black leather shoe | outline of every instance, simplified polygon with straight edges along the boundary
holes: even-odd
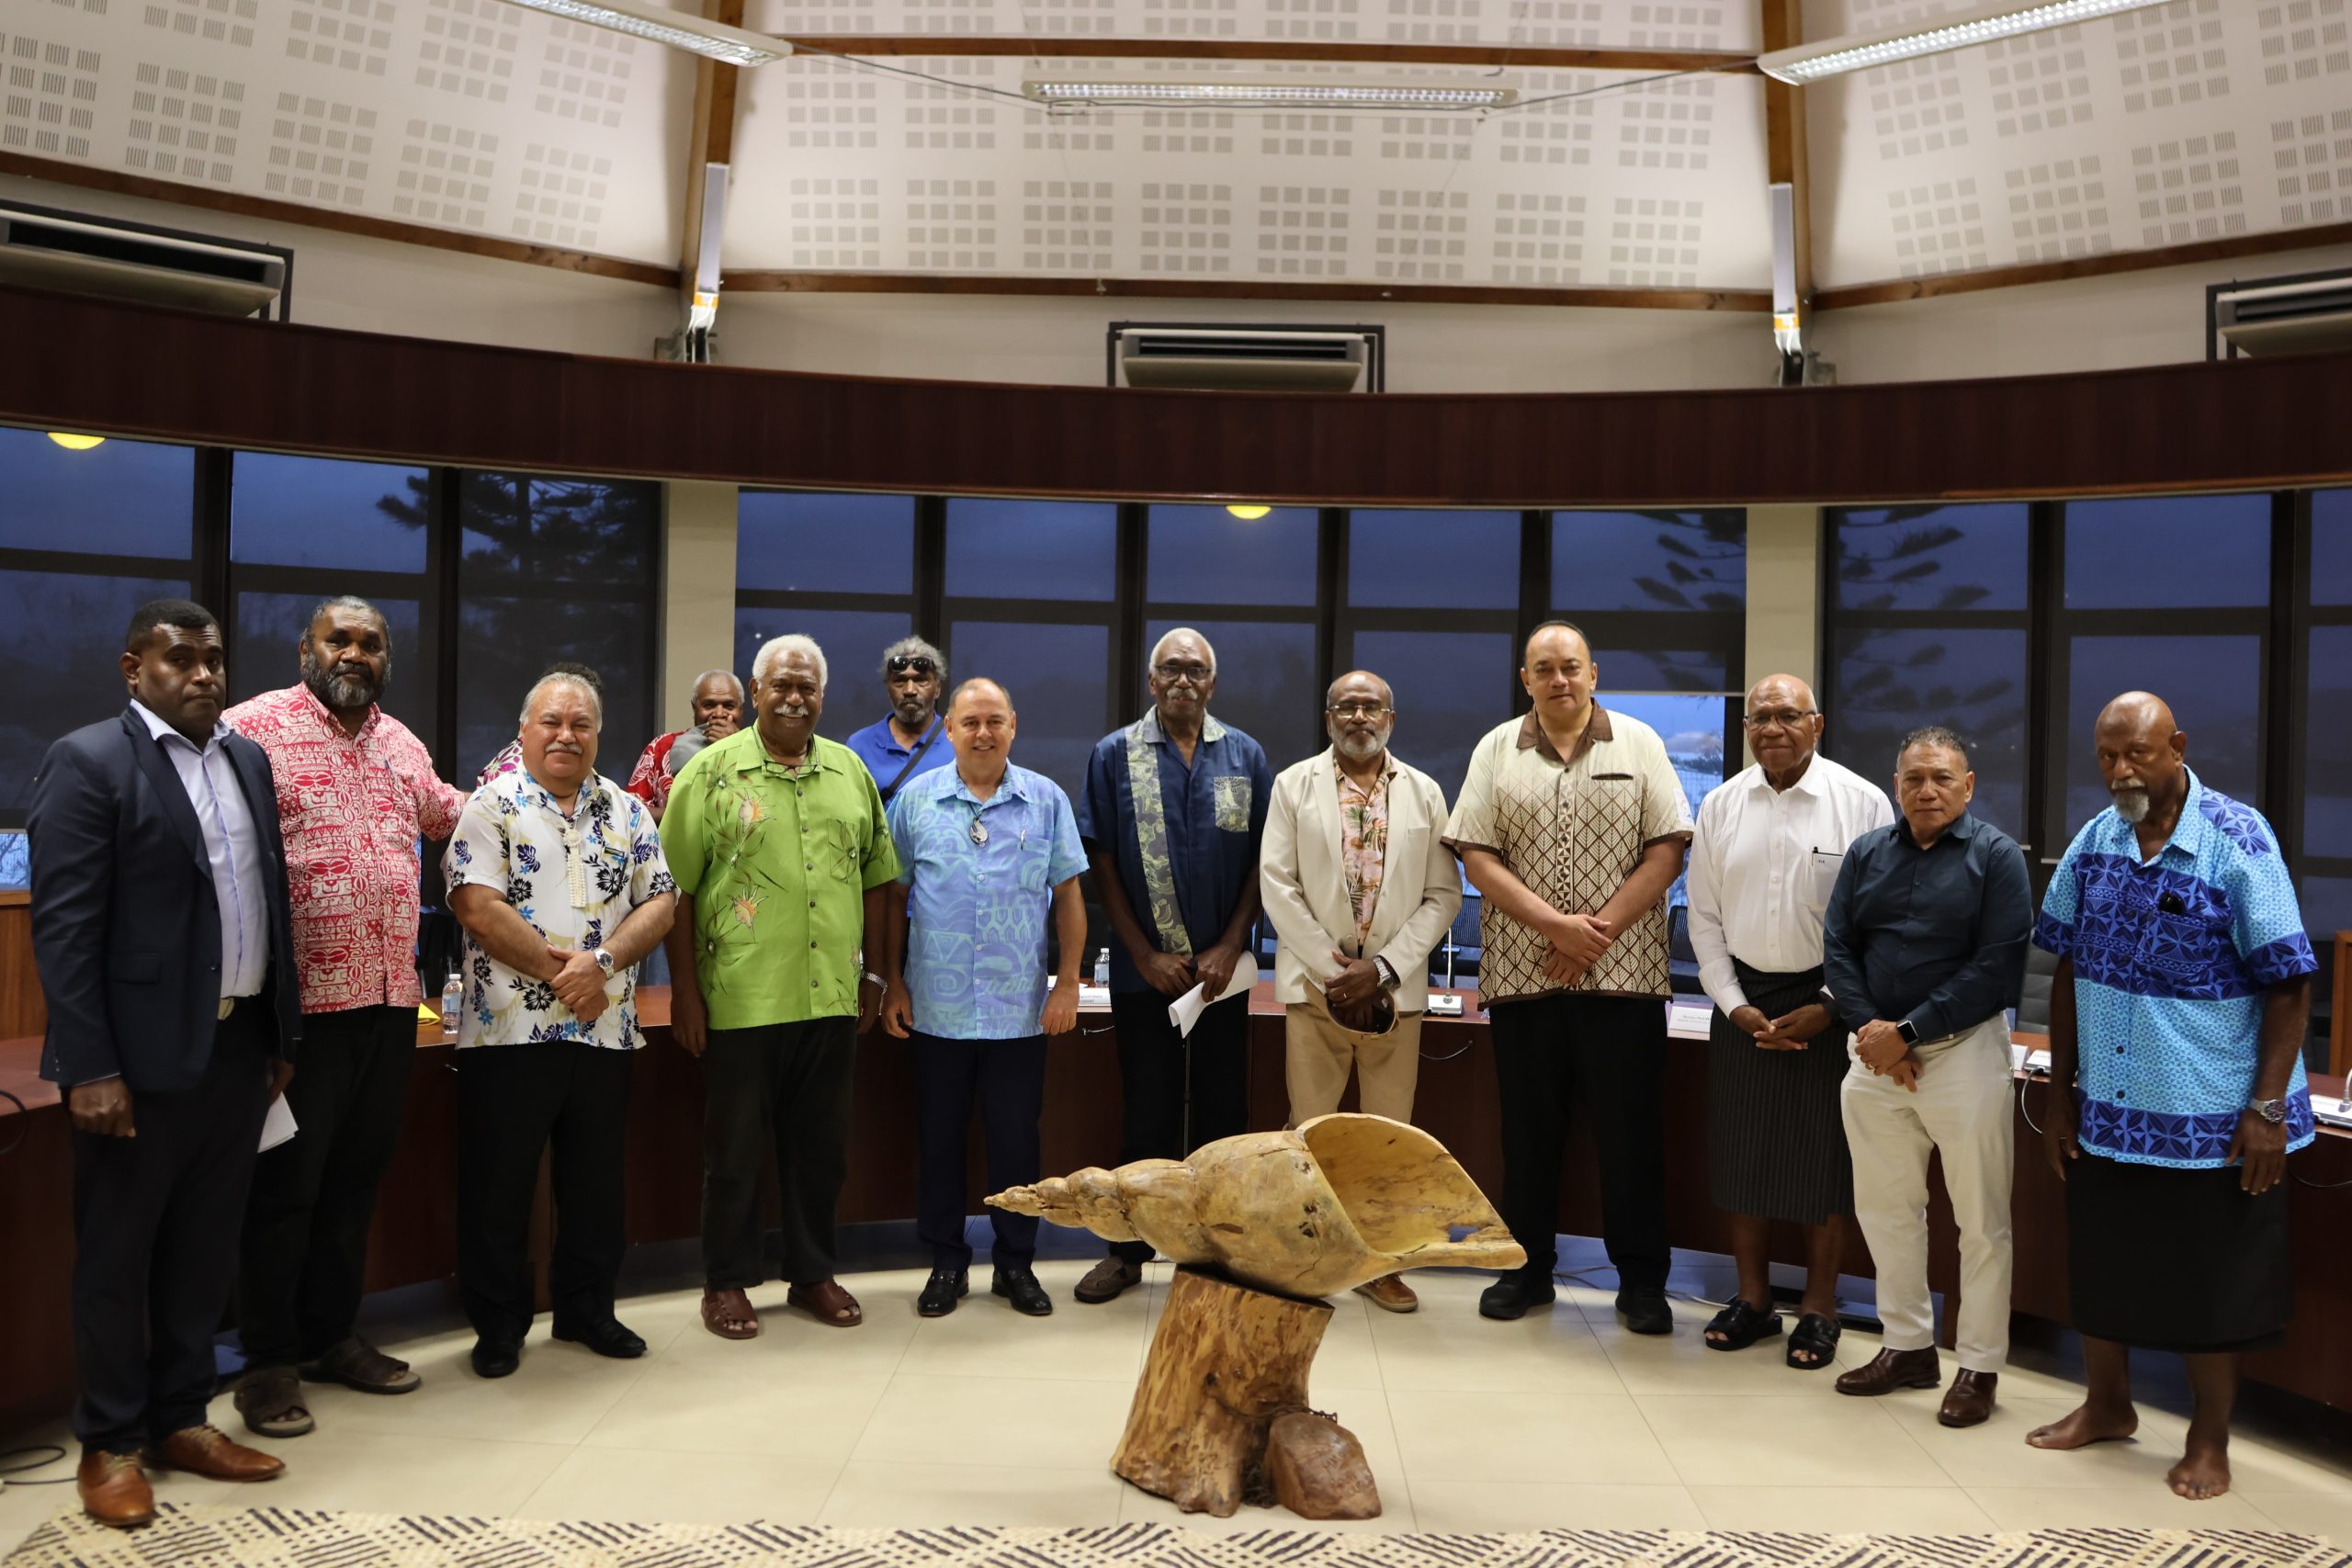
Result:
[[[1000,1268],[992,1271],[991,1293],[1006,1298],[1014,1310],[1027,1315],[1043,1316],[1052,1314],[1053,1306],[1049,1296],[1032,1270],[1026,1268]]]
[[[476,1373],[484,1379],[497,1379],[512,1375],[518,1368],[522,1348],[519,1341],[495,1341],[483,1339],[478,1341],[470,1353],[470,1362]]]
[[[967,1293],[967,1270],[961,1269],[933,1268],[916,1304],[919,1315],[929,1318],[944,1316],[955,1310],[959,1300]]]
[[[1668,1335],[1673,1331],[1673,1316],[1665,1292],[1660,1290],[1620,1290],[1614,1305],[1630,1333],[1657,1336]]]
[[[1556,1301],[1557,1292],[1548,1271],[1538,1273],[1523,1270],[1504,1274],[1480,1294],[1479,1314],[1491,1319],[1517,1320],[1533,1307],[1549,1305]]]
[[[616,1359],[636,1359],[644,1355],[647,1348],[645,1340],[613,1317],[595,1323],[558,1323],[551,1330],[552,1338],[561,1341],[580,1343],[597,1355]]]

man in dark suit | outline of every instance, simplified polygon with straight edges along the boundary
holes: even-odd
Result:
[[[73,1283],[75,1345],[83,1388],[72,1421],[84,1450],[76,1482],[86,1513],[110,1527],[137,1528],[154,1515],[144,1463],[233,1482],[273,1478],[283,1461],[233,1442],[206,1420],[215,1382],[212,1341],[234,1277],[240,1224],[266,1111],[289,1077],[300,1024],[285,866],[270,767],[263,750],[219,723],[226,691],[221,632],[212,614],[187,600],[155,600],[131,616],[119,663],[131,701],[122,716],[72,732],[51,747],[37,776],[28,820],[33,939],[49,1015],[42,1076],[62,1087],[74,1129],[76,1260]]]

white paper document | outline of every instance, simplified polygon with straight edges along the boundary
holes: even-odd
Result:
[[[267,1111],[259,1141],[259,1151],[266,1152],[292,1139],[297,1134],[297,1125],[287,1099],[281,1092],[271,1103]]]
[[[1188,1037],[1202,1013],[1207,1007],[1225,1002],[1237,997],[1246,997],[1260,976],[1254,955],[1245,952],[1240,957],[1227,986],[1214,998],[1204,998],[1203,985],[1196,985],[1170,1005],[1169,1017],[1182,1036]]]
[[[1712,1003],[1670,1001],[1668,1010],[1668,1029],[1670,1037],[1682,1039],[1704,1040],[1710,1037],[1713,1009]]]

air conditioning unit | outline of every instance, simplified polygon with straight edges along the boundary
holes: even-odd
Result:
[[[284,307],[292,261],[291,250],[153,228],[144,225],[0,201],[0,282],[62,292],[163,305],[240,317]]]
[[[1381,391],[1385,385],[1385,329],[1376,325],[1341,327],[1113,322],[1108,331],[1106,385],[1165,389],[1332,392]]]
[[[2352,271],[2216,285],[2208,288],[2210,332],[2235,354],[2269,355],[2352,348]]]

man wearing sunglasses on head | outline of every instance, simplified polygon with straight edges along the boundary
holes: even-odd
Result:
[[[940,651],[920,637],[908,637],[891,644],[883,654],[883,675],[892,708],[884,718],[848,736],[845,745],[861,759],[872,774],[886,806],[911,779],[952,761],[954,752],[944,738],[940,704],[946,682],[946,662]]]

